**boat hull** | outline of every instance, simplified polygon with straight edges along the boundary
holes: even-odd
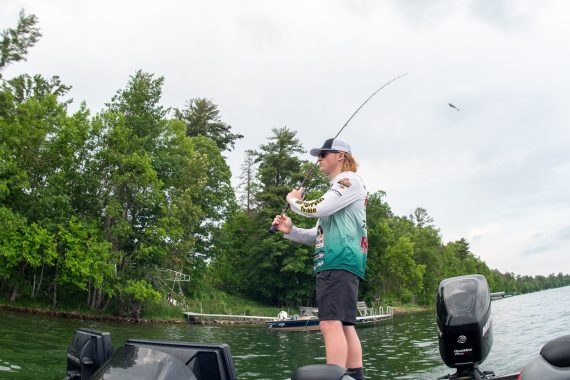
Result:
[[[315,318],[311,319],[282,320],[267,322],[266,321],[266,325],[269,329],[279,331],[317,331],[320,329],[319,324],[319,320]]]

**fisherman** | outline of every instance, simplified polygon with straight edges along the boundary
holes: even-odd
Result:
[[[304,189],[301,187],[288,193],[286,199],[292,211],[303,216],[317,218],[316,228],[304,229],[294,226],[291,219],[284,214],[275,216],[273,223],[276,229],[284,234],[285,238],[301,243],[315,246],[314,269],[316,276],[316,292],[320,328],[324,338],[327,364],[334,364],[346,368],[349,375],[358,380],[364,379],[361,343],[355,329],[359,282],[364,278],[368,245],[366,225],[366,213],[367,191],[360,177],[356,174],[357,166],[350,147],[345,141],[337,138],[326,139],[322,147],[311,149],[310,154],[318,158],[319,170],[328,175],[331,181],[331,187],[321,198],[304,202]]]

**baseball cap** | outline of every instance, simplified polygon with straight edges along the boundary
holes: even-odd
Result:
[[[314,148],[310,150],[310,154],[315,157],[318,157],[321,151],[332,151],[345,152],[351,154],[352,152],[349,144],[342,140],[337,138],[331,138],[326,140],[321,148]]]

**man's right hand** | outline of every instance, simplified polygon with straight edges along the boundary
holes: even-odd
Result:
[[[276,227],[276,231],[277,230],[285,234],[289,234],[291,232],[293,224],[291,218],[290,218],[284,214],[282,215],[276,215],[273,221],[272,225]]]

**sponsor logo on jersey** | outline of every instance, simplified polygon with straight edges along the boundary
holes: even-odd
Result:
[[[362,252],[366,254],[368,251],[368,240],[367,236],[362,236],[361,239],[360,247],[362,251]]]
[[[323,229],[321,225],[319,225],[317,231],[317,235],[315,244],[315,248],[323,248],[324,246],[324,233]]]
[[[342,189],[350,187],[351,185],[350,179],[347,177],[346,177],[337,181],[337,182],[340,186]]]
[[[301,205],[300,210],[301,212],[309,214],[312,214],[317,212],[317,209],[314,207],[306,207],[303,205]]]

